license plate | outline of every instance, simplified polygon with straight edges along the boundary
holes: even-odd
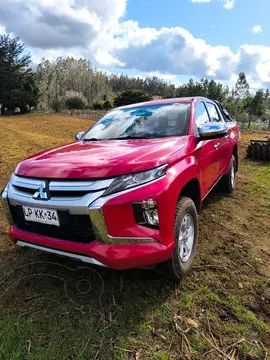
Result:
[[[39,208],[35,208],[26,206],[22,206],[23,211],[25,220],[29,221],[58,226],[60,226],[58,215],[56,210],[42,208],[44,209]]]

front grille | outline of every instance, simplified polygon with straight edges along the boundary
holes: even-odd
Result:
[[[88,194],[90,192],[87,190],[83,191],[78,190],[74,191],[52,191],[51,189],[50,193],[50,197],[53,198],[63,198],[67,197],[72,198],[72,197],[76,198],[80,198]],[[36,193],[37,189],[32,189],[20,186],[13,185],[15,190],[18,190],[25,195],[29,195],[31,198]]]
[[[17,205],[18,206],[10,206],[12,216],[15,226],[19,229],[36,234],[42,235],[58,239],[71,241],[79,243],[89,243],[95,240],[95,236],[92,225],[90,219],[89,215],[73,215],[66,211],[61,210],[57,210],[60,223],[60,227],[51,225],[28,221],[25,221],[23,211],[21,206]]]
[[[31,178],[19,176],[13,174],[11,180],[11,184],[14,192],[17,196],[21,196],[31,198],[33,197],[35,193],[39,190],[40,186],[46,184],[50,199],[59,201],[63,199],[65,200],[70,199],[70,200],[81,199],[85,196],[91,193],[97,193],[104,190],[105,191],[110,185],[114,179],[112,178],[108,179],[104,179],[78,180],[61,180],[47,179],[43,180],[35,178]]]

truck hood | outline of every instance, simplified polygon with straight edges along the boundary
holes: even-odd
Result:
[[[44,178],[67,178],[72,179],[113,177],[114,176],[146,170],[162,165],[168,162],[171,156],[175,157],[179,152],[179,157],[184,155],[189,136],[175,137],[156,139],[116,140],[111,140],[91,142],[85,142],[81,141],[66,145],[39,153],[28,158],[21,162],[16,169],[15,173],[22,176]]]

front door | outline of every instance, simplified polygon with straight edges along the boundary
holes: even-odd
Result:
[[[219,150],[223,149],[223,139],[216,139],[212,140],[207,140],[198,142],[197,149],[197,157],[199,162],[200,174],[200,180],[201,186],[202,198],[204,198],[211,189],[216,181],[217,181],[221,173],[220,171],[221,167],[220,159],[221,151]],[[197,106],[196,113],[195,117],[196,125],[199,129],[203,125],[211,121],[207,110],[204,102],[200,102]]]
[[[228,160],[230,160],[229,151],[230,153],[231,149],[229,139],[229,133],[225,136],[216,140],[216,144],[219,160],[219,165],[218,172],[219,176],[224,173],[225,168],[229,167],[228,166]],[[211,121],[216,122],[225,122],[222,118],[216,106],[217,105],[211,104],[213,103],[206,102],[206,105],[208,112]]]

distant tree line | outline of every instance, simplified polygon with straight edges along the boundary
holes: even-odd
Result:
[[[25,48],[18,38],[12,38],[7,35],[0,35],[0,105],[2,115],[7,111],[16,111],[25,112],[34,107],[44,111],[53,111],[58,112],[65,108],[70,109],[82,109],[87,108],[108,110],[113,107],[149,100],[153,98],[189,97],[196,96],[202,96],[212,99],[216,99],[223,103],[234,118],[247,121],[249,125],[255,118],[270,119],[270,105],[269,90],[259,90],[255,93],[251,93],[245,73],[241,72],[235,85],[232,89],[214,80],[204,79],[196,81],[190,79],[187,83],[177,86],[169,83],[155,76],[146,78],[132,77],[121,74],[108,74],[94,68],[87,59],[61,58],[51,61],[44,59],[36,66],[32,65],[30,55],[26,53]]]

